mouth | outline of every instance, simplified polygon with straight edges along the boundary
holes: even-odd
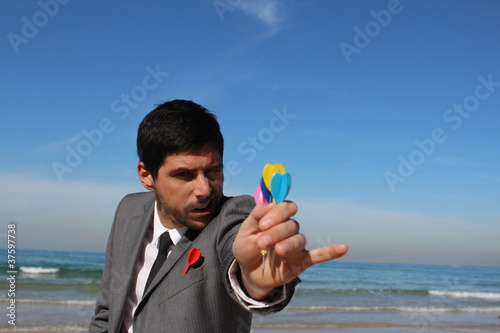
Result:
[[[202,204],[197,205],[195,209],[194,207],[191,211],[193,214],[198,215],[208,215],[212,213],[212,204],[213,200],[208,200],[208,201]]]

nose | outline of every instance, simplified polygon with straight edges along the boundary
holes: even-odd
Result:
[[[194,192],[195,196],[199,199],[203,199],[209,197],[211,193],[211,189],[210,184],[207,178],[202,174],[197,177],[195,185]]]

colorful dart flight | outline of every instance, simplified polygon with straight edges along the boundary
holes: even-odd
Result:
[[[274,202],[279,203],[283,202],[288,194],[291,186],[291,177],[282,164],[266,164],[263,169],[261,183],[256,189],[254,193],[254,197],[257,204]]]

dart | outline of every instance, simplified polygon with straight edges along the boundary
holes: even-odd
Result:
[[[260,185],[254,190],[254,199],[257,204],[267,204],[271,202],[274,202],[278,204],[284,201],[290,190],[291,184],[291,176],[286,170],[282,164],[266,164],[263,169]],[[270,249],[260,251],[262,258],[262,276],[264,276],[265,268],[265,261],[267,256],[270,255],[270,268],[274,267],[275,259],[274,247],[268,248]]]

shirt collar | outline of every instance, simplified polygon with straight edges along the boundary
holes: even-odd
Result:
[[[176,245],[177,243],[187,231],[189,227],[183,227],[179,228],[171,229],[166,228],[160,221],[158,212],[157,203],[155,200],[154,210],[153,233],[153,237],[152,241],[155,246],[158,247],[159,238],[164,232],[168,231],[172,240],[173,244]]]

